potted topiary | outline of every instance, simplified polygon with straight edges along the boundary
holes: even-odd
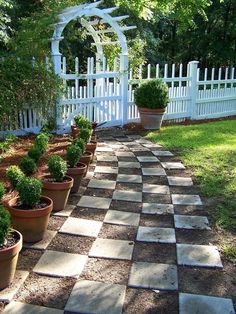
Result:
[[[37,166],[35,162],[32,158],[28,156],[25,156],[21,158],[20,163],[20,167],[26,175],[30,175],[33,174],[36,170]]]
[[[43,187],[43,194],[49,197],[53,200],[53,211],[59,211],[64,209],[67,203],[70,191],[73,185],[73,178],[69,176],[65,176],[68,169],[67,163],[61,157],[57,155],[49,156],[48,165],[48,169],[51,175],[46,175],[42,177]]]
[[[25,175],[21,169],[18,166],[14,165],[10,165],[6,170],[6,176],[7,178],[10,182],[13,189],[16,188],[16,187],[18,183]]]
[[[135,103],[139,110],[142,126],[146,129],[160,129],[164,113],[169,101],[169,94],[167,85],[159,79],[153,79],[147,81],[136,88],[134,92],[134,97]]]
[[[78,192],[81,181],[83,177],[86,172],[87,166],[83,163],[79,162],[79,158],[80,158],[82,154],[82,150],[81,149],[78,145],[72,144],[67,148],[66,158],[68,163],[68,166],[67,175],[71,176],[74,180],[73,185],[71,189],[71,193],[75,193]]]
[[[79,157],[79,162],[84,163],[87,167],[86,166],[86,171],[84,175],[84,177],[86,176],[88,169],[89,165],[92,161],[93,157],[93,154],[90,152],[86,150],[85,152],[85,143],[83,139],[81,138],[77,139],[73,141],[74,144],[79,146],[81,148],[82,152],[82,154],[80,158]]]
[[[35,178],[31,178],[25,176],[19,180],[16,186],[17,191],[19,196],[15,197],[8,201],[6,206],[10,213],[12,218],[12,224],[14,228],[22,233],[24,241],[29,242],[36,242],[42,240],[48,225],[49,217],[52,210],[53,203],[51,199],[45,196],[42,196],[42,185],[41,181]]]
[[[80,130],[80,138],[82,138],[86,144],[86,151],[88,151],[92,153],[94,158],[95,151],[97,146],[97,141],[94,141],[90,140],[91,135],[91,131],[92,130],[88,129],[85,128]]]
[[[9,212],[0,204],[0,290],[4,289],[10,285],[14,278],[18,257],[19,253],[22,248],[22,235],[17,231],[10,228],[11,224],[11,218]],[[4,186],[0,182],[0,201],[3,196],[5,192]]]

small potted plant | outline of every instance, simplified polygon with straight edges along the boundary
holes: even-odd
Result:
[[[6,176],[7,178],[10,182],[13,189],[15,189],[18,183],[25,175],[21,169],[16,165],[10,165],[6,170]]]
[[[42,177],[43,187],[43,194],[47,196],[53,200],[53,211],[59,211],[64,209],[67,203],[70,191],[73,185],[73,181],[74,181],[72,177],[66,175],[68,168],[67,163],[61,157],[57,155],[49,156],[48,165],[48,169],[51,175],[46,175]]]
[[[91,131],[92,130],[88,129],[85,128],[80,130],[80,138],[82,138],[86,144],[86,151],[88,151],[92,153],[94,158],[95,151],[97,146],[97,141],[94,141],[90,140],[91,135]]]
[[[4,289],[10,285],[14,278],[18,257],[19,253],[22,248],[22,237],[21,233],[15,230],[11,229],[11,217],[8,211],[0,204],[0,290]],[[4,186],[0,182],[0,201],[3,196],[5,192]]]
[[[79,160],[82,154],[82,150],[81,149],[78,145],[72,144],[67,148],[66,158],[68,163],[68,166],[67,175],[71,176],[74,180],[73,185],[71,189],[71,193],[75,193],[78,192],[82,178],[86,172],[87,166],[83,163],[79,162]]]
[[[142,125],[146,129],[160,129],[163,117],[164,114],[169,101],[169,94],[167,85],[163,81],[159,79],[153,79],[149,80],[137,87],[134,93],[134,99],[139,111]]]
[[[42,185],[41,181],[35,178],[27,177],[25,176],[17,183],[16,188],[19,196],[14,197],[7,202],[7,208],[11,214],[12,220],[12,224],[15,229],[20,231],[23,236],[24,241],[29,242],[37,242],[43,239],[48,223],[53,204],[51,199],[45,196],[42,196]]]
[[[79,157],[79,162],[82,163],[84,163],[87,167],[86,166],[86,171],[84,175],[84,177],[86,176],[88,169],[89,165],[92,161],[93,157],[93,154],[90,152],[86,150],[85,152],[85,141],[81,138],[77,139],[73,141],[74,144],[79,146],[81,148],[82,152],[82,154],[80,158]]]
[[[37,167],[36,163],[35,162],[32,158],[28,156],[25,156],[21,158],[20,163],[20,167],[26,175],[30,175],[34,173],[36,171]]]

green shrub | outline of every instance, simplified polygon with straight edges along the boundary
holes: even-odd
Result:
[[[34,146],[30,148],[28,152],[28,156],[36,162],[34,163],[37,163],[42,155],[42,151],[37,147]]]
[[[0,182],[0,202],[2,198],[6,191],[4,186],[3,183]]]
[[[66,157],[70,167],[75,167],[78,162],[78,161],[82,154],[82,151],[80,147],[76,145],[72,144],[67,148],[67,152]]]
[[[81,138],[73,140],[72,144],[74,144],[80,147],[82,151],[82,153],[84,153],[86,145],[84,140]]]
[[[91,134],[91,130],[90,130],[86,128],[85,129],[81,129],[80,132],[80,138],[82,138],[87,145],[88,142]]]
[[[12,165],[7,168],[6,173],[7,178],[10,182],[13,188],[15,188],[18,183],[25,175],[21,169],[17,166],[16,165]]]
[[[44,133],[41,133],[36,137],[34,146],[40,150],[43,155],[46,151],[48,147],[49,137],[48,135]]]
[[[92,127],[92,124],[87,118],[82,115],[79,114],[75,116],[74,119],[76,126],[80,128],[81,129],[85,129],[83,128],[90,129],[91,131]]]
[[[0,248],[4,243],[4,242],[8,235],[10,231],[11,219],[11,217],[9,213],[4,207],[0,205]]]
[[[41,195],[42,191],[42,185],[41,181],[35,178],[25,177],[19,181],[19,182],[16,187],[17,192],[18,190],[20,200],[21,200],[23,206],[24,206],[31,209],[35,207],[35,206],[40,200]]]
[[[57,155],[52,155],[54,156],[50,156],[48,162],[48,168],[51,175],[54,179],[54,180],[58,182],[62,182],[68,169],[66,161],[63,160],[62,157],[61,157]]]
[[[20,166],[23,171],[26,175],[30,175],[34,173],[35,172],[37,167],[35,161],[31,158],[29,156],[25,156],[21,158],[20,162]]]
[[[164,108],[168,105],[169,99],[169,94],[167,85],[161,80],[159,79],[154,79],[146,81],[136,88],[134,92],[134,97],[135,103],[138,107],[142,107],[152,109],[160,109]]]

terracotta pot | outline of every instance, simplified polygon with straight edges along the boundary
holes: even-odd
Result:
[[[19,239],[17,243],[14,245],[8,248],[0,249],[0,290],[4,289],[10,285],[14,278],[17,263],[19,252],[21,251],[22,247],[22,236],[18,231],[14,230],[13,229],[13,233],[15,233]]]
[[[86,177],[88,170],[90,162],[91,163],[93,158],[93,154],[91,152],[87,151],[85,151],[81,157],[80,156],[79,162],[83,163],[87,166],[86,171],[84,175],[84,177]]]
[[[81,181],[86,172],[87,168],[87,165],[83,163],[79,162],[80,163],[77,163],[76,167],[72,168],[68,168],[67,172],[67,176],[68,175],[74,179],[73,185],[70,192],[73,193],[77,193],[79,189]]]
[[[97,127],[97,124],[99,123],[96,122],[92,122],[92,128],[94,131]]]
[[[42,181],[43,185],[42,194],[47,196],[53,200],[53,211],[55,212],[60,211],[64,209],[67,203],[70,191],[73,185],[73,178],[69,176],[65,176],[65,181],[61,182],[50,181],[51,178],[52,180],[51,176],[47,175],[42,177]]]
[[[141,122],[144,129],[160,129],[162,122],[163,116],[165,112],[165,108],[161,109],[152,109],[139,107],[138,110],[139,110]]]
[[[52,200],[48,197],[42,196],[40,199],[48,204],[44,208],[34,209],[18,209],[13,207],[19,199],[19,197],[15,197],[8,201],[7,208],[11,215],[13,228],[17,230],[22,234],[24,241],[29,242],[36,242],[42,240],[48,225],[49,217],[52,210],[53,204]]]
[[[91,141],[96,141],[97,143],[97,135],[96,134],[92,134],[91,137]]]
[[[95,152],[97,145],[97,141],[93,141],[91,140],[90,142],[86,144],[86,151],[88,151],[92,153],[93,155],[92,161],[93,160]]]
[[[80,132],[79,128],[75,125],[71,125],[72,137],[75,139],[79,136]]]

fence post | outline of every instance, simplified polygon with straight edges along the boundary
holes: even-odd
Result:
[[[121,54],[120,57],[120,67],[121,77],[120,81],[121,87],[121,110],[122,126],[127,123],[128,117],[128,55],[124,54]]]
[[[196,113],[197,104],[196,103],[198,91],[197,78],[197,73],[199,61],[192,61],[188,63],[189,69],[189,75],[190,79],[189,88],[189,95],[191,99],[190,100],[189,115],[191,120],[195,119],[197,114]]]

